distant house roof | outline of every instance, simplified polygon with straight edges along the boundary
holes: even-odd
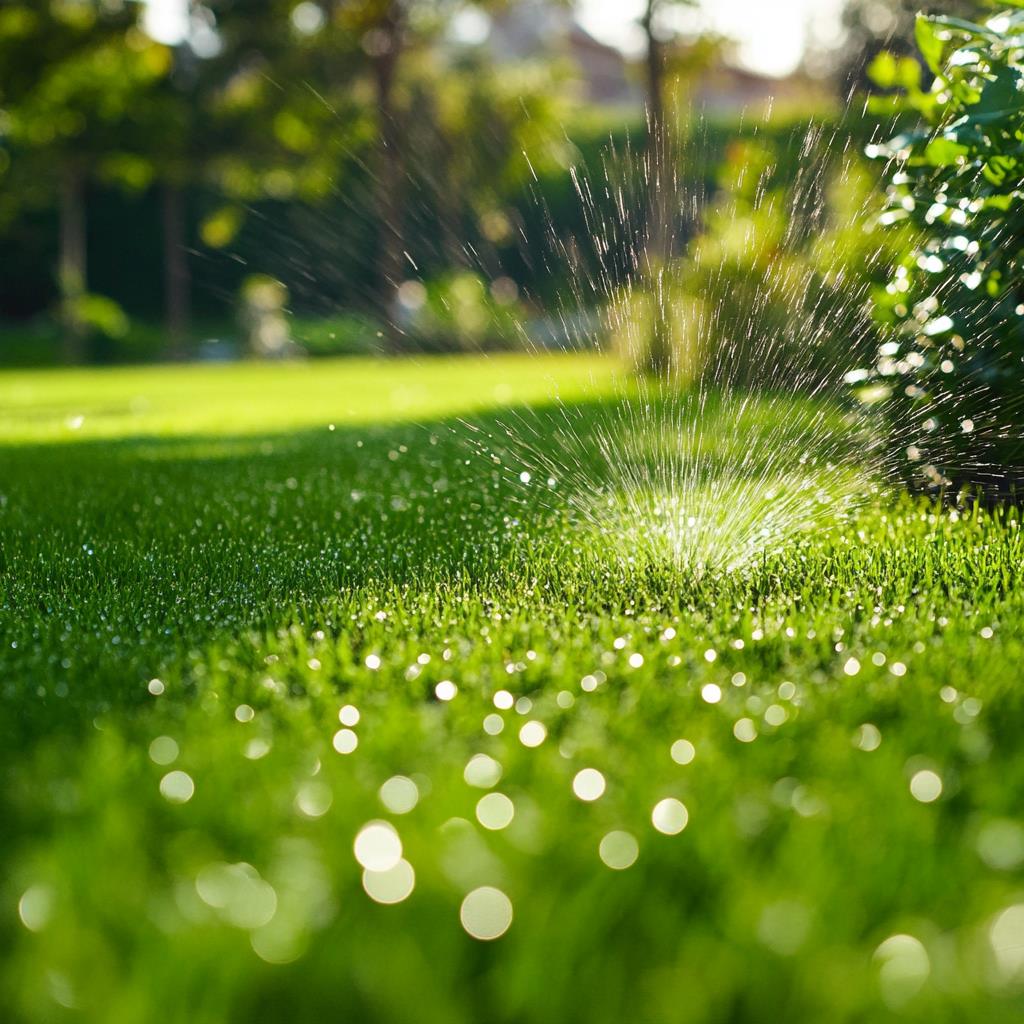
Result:
[[[546,58],[569,57],[578,68],[580,90],[587,100],[600,105],[641,108],[644,102],[643,78],[618,49],[598,41],[574,18],[569,10],[548,0],[521,0],[493,17],[486,45],[496,63],[512,63]],[[690,99],[694,108],[713,116],[737,115],[745,111],[755,113],[773,102],[788,105],[821,97],[821,87],[805,76],[798,74],[782,79],[761,75],[720,60],[695,78]],[[688,43],[677,44],[684,53]]]
[[[589,101],[608,105],[638,104],[643,100],[641,91],[631,78],[627,61],[618,49],[602,43],[589,34],[567,10],[541,0],[526,0],[494,16],[486,45],[497,62],[516,62],[541,58],[570,57],[579,70],[581,89]]]

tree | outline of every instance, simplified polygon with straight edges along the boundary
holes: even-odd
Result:
[[[865,86],[869,84],[866,69],[874,58],[883,50],[898,56],[915,56],[917,52],[915,42],[915,19],[918,12],[924,5],[931,13],[958,16],[972,15],[979,6],[978,0],[930,0],[926,5],[919,0],[847,0],[842,16],[843,28],[843,39],[837,62],[839,84],[845,91],[854,86]]]
[[[669,299],[663,276],[671,259],[680,205],[677,178],[679,109],[674,102],[678,97],[669,95],[669,85],[674,82],[677,93],[680,82],[703,68],[719,54],[718,42],[700,38],[684,53],[672,52],[676,36],[669,21],[672,10],[693,6],[694,0],[648,0],[641,22],[646,38],[645,70],[646,74],[648,133],[647,165],[648,201],[647,247],[645,256],[652,294],[648,299],[653,306],[643,364],[647,372],[663,376],[672,370],[675,316],[667,306]]]
[[[8,183],[8,217],[20,206],[47,202],[54,193],[59,196],[59,253],[57,275],[67,360],[81,360],[88,331],[92,326],[116,332],[125,320],[115,305],[88,292],[86,190],[99,176],[121,181],[138,173],[138,155],[131,150],[131,122],[138,99],[164,77],[170,64],[168,51],[145,37],[137,26],[138,5],[134,2],[112,3],[84,0],[78,3],[8,4],[0,14],[0,65],[5,69],[0,84],[0,103],[5,113],[12,156]]]

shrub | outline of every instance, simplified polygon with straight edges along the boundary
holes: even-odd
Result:
[[[723,386],[764,389],[782,386],[817,391],[840,384],[843,371],[873,350],[874,334],[868,307],[871,280],[884,280],[884,246],[859,228],[873,185],[861,166],[850,160],[837,161],[827,150],[818,152],[814,133],[803,136],[810,154],[804,174],[796,178],[779,172],[779,151],[762,143],[737,142],[719,173],[719,193],[688,253],[660,275],[657,302],[650,286],[637,290],[612,313],[615,346],[641,368],[651,369],[652,338],[663,342],[671,354],[665,362],[684,383],[696,379]],[[655,321],[655,311],[661,309],[662,322]],[[660,340],[652,324],[662,328]]]
[[[919,239],[898,262],[876,300],[877,317],[889,329],[871,364],[852,376],[873,397],[889,400],[908,456],[917,473],[939,485],[974,483],[1005,489],[1019,476],[1020,448],[1013,436],[1019,433],[1024,349],[1024,206],[1022,202],[1024,120],[1024,11],[1003,11],[980,24],[949,17],[918,17],[917,39],[925,65],[935,81],[923,91],[917,62],[881,57],[873,69],[875,80],[897,93],[875,100],[875,109],[887,115],[895,111],[916,113],[917,125],[883,145],[868,148],[868,156],[887,161],[887,199],[878,221],[890,230],[911,225]]]
[[[395,326],[401,331],[405,348],[422,351],[483,351],[521,348],[526,344],[525,315],[516,284],[505,276],[489,283],[480,275],[470,270],[457,270],[424,283],[417,280],[405,281],[398,290],[398,313]]]

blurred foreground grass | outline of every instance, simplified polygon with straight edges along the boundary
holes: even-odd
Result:
[[[683,564],[631,557],[631,538],[577,526],[537,480],[520,480],[515,453],[480,452],[479,436],[500,436],[510,417],[528,417],[534,437],[557,439],[561,412],[545,406],[557,385],[582,441],[606,420],[615,368],[596,359],[506,357],[480,360],[23,373],[0,376],[0,636],[0,806],[6,839],[0,854],[0,999],[6,1021],[225,1023],[231,1021],[531,1022],[1018,1021],[1024,1011],[1024,762],[1017,752],[1024,714],[1020,529],[1014,512],[962,514],[879,494],[773,546],[739,572],[693,574]],[[705,428],[757,448],[775,444],[787,408],[778,404],[739,423],[713,411]]]

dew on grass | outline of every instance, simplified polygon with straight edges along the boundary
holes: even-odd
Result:
[[[419,800],[419,789],[416,783],[410,778],[400,775],[395,775],[382,784],[378,793],[379,798],[388,811],[394,814],[405,814],[411,812],[416,806]]]
[[[248,742],[245,747],[243,752],[245,757],[250,760],[258,760],[265,756],[271,750],[271,745],[269,741],[262,737],[255,737]]]
[[[502,774],[502,766],[498,761],[488,755],[480,753],[472,756],[465,766],[464,773],[464,779],[467,784],[475,787],[488,789],[494,787],[500,781]]]
[[[375,654],[369,654],[364,660],[365,666],[372,671],[376,671],[381,667],[382,661],[379,655]]]
[[[365,869],[362,875],[362,886],[367,895],[374,901],[383,905],[394,905],[402,902],[411,895],[415,887],[415,872],[411,864],[402,857],[390,868],[381,871]]]
[[[171,736],[157,736],[149,745],[149,757],[155,764],[163,766],[172,764],[177,758],[179,754],[179,745]]]
[[[217,912],[225,922],[242,929],[257,929],[269,923],[276,912],[278,904],[277,890],[262,878],[256,868],[245,862],[235,863],[213,862],[203,867],[196,876],[195,888],[202,901]]]
[[[884,1001],[894,1009],[900,1008],[920,991],[931,973],[931,962],[925,947],[916,937],[906,934],[895,934],[884,940],[875,950],[873,958],[878,967],[880,987]]]
[[[670,749],[670,755],[672,760],[679,765],[687,765],[693,762],[696,754],[695,746],[688,740],[684,739],[679,739],[674,741]]]
[[[995,916],[988,929],[989,942],[996,961],[996,965],[1003,979],[1017,981],[1024,973],[1024,903],[1018,903],[1007,907]]]
[[[635,837],[627,831],[616,830],[606,834],[599,843],[599,857],[607,867],[619,871],[629,869],[636,861],[639,854],[639,846]]]
[[[255,711],[249,704],[242,704],[237,706],[234,712],[235,719],[240,723],[246,724],[252,721],[255,716]]]
[[[981,860],[990,868],[1001,871],[1013,871],[1024,862],[1024,827],[1019,823],[1011,819],[995,819],[984,824],[979,831],[975,846]]]
[[[460,920],[464,929],[471,937],[483,941],[491,941],[499,938],[507,932],[513,921],[513,907],[511,901],[505,893],[493,886],[482,886],[471,891],[464,899],[460,908]]]
[[[498,831],[507,827],[512,821],[515,814],[515,808],[512,800],[504,794],[497,792],[491,792],[481,797],[477,804],[475,812],[477,819],[483,827],[491,831]]]
[[[161,696],[165,691],[165,684],[158,678],[153,678],[148,682],[147,687],[149,693],[154,696]]]
[[[180,804],[187,803],[195,793],[195,785],[190,775],[180,770],[174,770],[163,776],[159,784],[159,789],[164,798],[170,802]]]
[[[458,688],[455,683],[450,680],[442,680],[436,684],[434,692],[437,699],[442,702],[448,702],[454,699],[458,692]]]
[[[371,821],[361,829],[354,840],[353,849],[356,860],[366,871],[385,872],[393,868],[401,860],[403,849],[401,839],[392,825],[385,821]]]
[[[734,723],[733,729],[733,733],[736,739],[743,743],[750,743],[756,740],[758,734],[756,726],[752,719],[748,718],[741,718]]]
[[[512,694],[506,690],[499,690],[494,695],[492,699],[495,707],[500,710],[509,710],[513,707],[515,700]]]
[[[710,683],[704,685],[701,690],[701,696],[704,701],[709,704],[716,704],[720,702],[722,698],[722,689],[716,684]]]
[[[294,803],[297,811],[307,817],[313,819],[321,817],[329,810],[333,800],[333,795],[331,789],[326,783],[319,781],[309,781],[302,784],[297,792]]]
[[[547,730],[543,723],[536,720],[532,720],[525,723],[521,728],[519,732],[519,739],[522,744],[529,748],[539,747],[544,741],[547,735]]]
[[[682,802],[675,798],[664,798],[654,806],[651,818],[654,828],[659,832],[666,835],[677,835],[685,829],[689,820],[688,810]]]
[[[339,710],[338,717],[340,724],[346,727],[353,728],[359,723],[361,715],[359,710],[354,705],[346,704]]]
[[[495,713],[486,715],[483,721],[483,731],[489,735],[495,736],[500,734],[504,728],[504,721],[501,716]]]
[[[599,770],[592,768],[584,768],[577,773],[573,780],[572,787],[574,794],[581,800],[585,802],[592,802],[598,800],[604,793],[606,789],[606,781],[603,774]]]
[[[910,791],[913,797],[921,803],[931,803],[938,799],[944,789],[941,777],[935,772],[929,769],[923,769],[918,771],[911,777],[909,785]]]
[[[854,735],[853,742],[856,747],[862,751],[869,752],[876,751],[881,744],[882,738],[879,730],[873,723],[863,723],[856,731]]]
[[[358,746],[359,741],[356,733],[352,730],[348,728],[342,728],[335,733],[332,740],[332,745],[339,754],[345,755],[353,753]]]
[[[36,932],[43,930],[51,919],[55,902],[55,893],[50,886],[42,884],[36,884],[31,886],[23,892],[18,902],[18,915],[24,927],[31,931]]]

